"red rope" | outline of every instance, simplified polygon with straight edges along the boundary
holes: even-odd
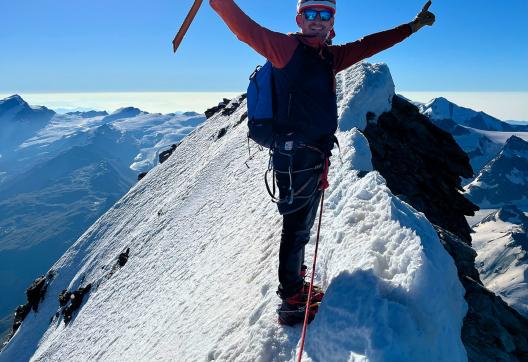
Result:
[[[325,158],[325,164],[322,175],[321,176],[319,189],[322,190],[324,190],[328,188],[329,186],[328,178],[329,166],[329,157]]]
[[[301,362],[304,346],[307,328],[308,323],[309,311],[311,303],[311,299],[313,288],[314,279],[316,264],[318,248],[322,218],[324,199],[324,191],[328,186],[328,182],[325,175],[326,187],[322,189],[322,194],[321,199],[319,220],[317,232],[316,242],[313,261],[311,278],[307,300],[305,312],[304,322],[301,337],[301,343],[299,352],[297,362]],[[323,174],[327,175],[328,171],[328,159],[326,159],[325,170]]]

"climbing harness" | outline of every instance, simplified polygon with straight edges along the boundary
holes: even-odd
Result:
[[[269,158],[268,167],[264,175],[265,184],[269,195],[271,196],[272,202],[279,204],[287,203],[289,205],[293,204],[294,199],[309,199],[320,189],[320,185],[318,182],[314,182],[316,178],[321,177],[319,170],[324,170],[329,159],[326,156],[324,161],[312,167],[296,170],[293,169],[293,161],[294,153],[290,152],[286,152],[277,148],[269,150]],[[287,195],[281,199],[280,196],[276,196],[276,174],[288,174],[289,186]],[[273,167],[273,155],[275,151],[279,154],[288,158],[288,170],[278,170]],[[295,190],[293,187],[293,175],[306,172],[313,172],[313,176],[307,179],[305,183]],[[304,148],[312,150],[322,155],[325,154],[316,147],[303,144],[299,144],[296,148]],[[308,186],[313,183],[315,184],[314,188],[309,193],[302,195]],[[271,188],[268,180],[270,172],[272,175],[272,185]]]

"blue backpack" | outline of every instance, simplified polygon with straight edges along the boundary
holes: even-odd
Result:
[[[273,148],[274,144],[274,127],[273,88],[272,65],[268,60],[263,66],[258,66],[249,78],[250,82],[247,91],[248,123],[249,132],[247,136],[261,146],[267,148]]]

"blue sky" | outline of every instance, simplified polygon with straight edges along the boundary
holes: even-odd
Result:
[[[262,58],[234,37],[206,1],[177,54],[172,54],[171,41],[193,1],[185,0],[129,1],[1,0],[0,5],[0,93],[47,92],[170,91],[242,91],[247,85],[247,77]],[[436,25],[424,29],[402,43],[374,57],[369,61],[388,63],[398,90],[413,91],[528,91],[528,49],[526,42],[528,31],[524,25],[528,9],[528,0],[508,0],[499,2],[495,0],[467,1],[444,0],[434,1],[430,9],[437,15]],[[390,28],[413,19],[425,1],[356,0],[338,0],[338,13],[336,19],[336,44],[355,40],[365,35]],[[259,23],[271,29],[284,32],[295,31],[295,0],[237,0],[238,5]]]

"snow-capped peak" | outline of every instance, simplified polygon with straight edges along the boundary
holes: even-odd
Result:
[[[118,109],[109,115],[104,118],[103,117],[103,122],[110,122],[121,119],[132,118],[137,116],[141,114],[149,114],[146,112],[144,112],[137,108],[133,107],[126,107]]]
[[[1,100],[0,101],[0,118],[2,122],[10,120],[15,121],[25,121],[40,122],[38,121],[47,122],[52,118],[55,112],[43,106],[31,106],[17,94],[16,94]]]
[[[508,155],[512,156],[516,156],[523,157],[528,159],[528,142],[519,137],[513,135],[508,139],[503,148],[503,152]]]
[[[356,127],[361,130],[364,130],[367,124],[367,119],[374,121],[383,113],[391,110],[392,100],[395,93],[395,86],[389,69],[387,65],[383,63],[377,64],[372,64],[365,62],[360,62],[350,68],[349,72],[343,72],[337,75],[337,79],[338,92],[337,97],[339,121],[339,130],[346,131]]]
[[[5,118],[12,117],[21,111],[26,109],[30,109],[29,105],[18,95],[16,94],[11,96],[4,99],[0,100],[0,117]]]
[[[419,105],[420,112],[426,115],[432,120],[438,120],[449,119],[454,121],[459,124],[476,129],[488,131],[523,131],[528,130],[528,126],[520,125],[511,125],[487,114],[481,111],[476,111],[472,109],[459,106],[443,97],[439,97],[433,99],[425,104]]]
[[[476,179],[466,186],[466,192],[467,197],[482,208],[496,208],[511,204],[521,207],[528,206],[528,142],[516,136],[511,136],[496,157],[483,167]]]
[[[17,94],[12,95],[2,100],[0,100],[0,107],[8,103],[15,104],[24,105],[28,105],[22,98],[22,97]]]

